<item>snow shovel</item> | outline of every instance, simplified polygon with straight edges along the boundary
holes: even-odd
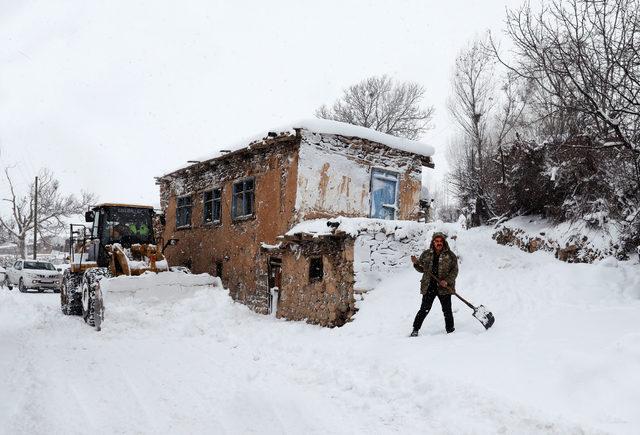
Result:
[[[492,313],[486,309],[483,305],[475,306],[466,300],[461,296],[457,292],[454,287],[450,289],[454,292],[453,294],[457,297],[464,303],[473,310],[473,316],[480,321],[487,331],[494,323],[495,319]],[[439,282],[439,278],[435,276],[432,272],[428,274]]]

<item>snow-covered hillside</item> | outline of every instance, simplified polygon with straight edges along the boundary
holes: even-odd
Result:
[[[456,248],[461,258],[458,291],[476,304],[483,304],[495,314],[496,324],[486,332],[467,307],[455,300],[456,333],[445,335],[443,318],[437,301],[417,338],[407,338],[420,301],[418,274],[410,269],[388,277],[362,301],[354,321],[341,328],[330,329],[258,315],[231,300],[224,290],[215,287],[177,289],[173,298],[131,298],[125,303],[112,301],[107,310],[102,332],[98,333],[76,318],[61,315],[57,295],[0,291],[0,434],[142,433],[341,433],[639,433],[640,425],[640,265],[607,260],[594,265],[561,263],[545,252],[530,254],[494,243],[487,228],[459,232]]]

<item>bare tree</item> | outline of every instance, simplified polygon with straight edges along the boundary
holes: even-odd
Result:
[[[554,0],[545,4],[538,10],[534,10],[528,3],[518,9],[508,11],[506,34],[513,43],[512,62],[507,62],[501,58],[494,42],[493,49],[499,60],[516,74],[533,82],[539,91],[544,94],[543,102],[548,106],[546,116],[568,115],[578,120],[575,124],[579,134],[589,133],[596,141],[589,147],[606,148],[625,148],[635,161],[635,175],[640,182],[640,0]]]
[[[6,242],[10,240],[9,234],[8,233],[4,226],[0,225],[0,244],[6,243]]]
[[[491,40],[494,53],[499,61],[516,75],[530,83],[533,90],[531,103],[541,135],[535,141],[546,148],[545,159],[553,174],[553,193],[557,195],[561,218],[591,220],[598,215],[600,224],[606,218],[616,219],[631,243],[640,243],[640,0],[550,0],[535,8],[529,3],[507,12],[505,32],[513,47],[508,58],[502,57],[495,42]]]
[[[485,50],[480,40],[475,40],[465,49],[460,52],[455,61],[452,89],[452,95],[449,101],[449,111],[455,121],[458,125],[472,149],[470,154],[472,162],[471,169],[481,173],[484,165],[485,149],[488,145],[487,126],[489,119],[489,114],[493,108],[494,104],[495,89],[493,59]]]
[[[87,206],[95,202],[94,195],[83,191],[80,198],[76,198],[73,194],[65,195],[59,190],[59,183],[50,171],[46,169],[40,171],[38,178],[37,228],[34,228],[35,218],[35,188],[34,183],[30,185],[28,194],[21,195],[16,192],[12,179],[9,172],[9,168],[5,168],[5,176],[8,182],[10,197],[2,199],[9,204],[10,212],[8,217],[0,216],[0,225],[13,241],[17,243],[21,258],[26,258],[26,243],[27,235],[35,230],[40,236],[49,236],[59,233],[65,226],[65,218],[83,212]]]
[[[339,121],[370,128],[384,133],[416,140],[429,128],[433,117],[434,110],[433,106],[421,107],[421,102],[424,97],[425,91],[423,87],[413,82],[396,82],[387,75],[375,77],[370,77],[346,89],[342,97],[337,100],[330,108],[325,105],[321,106],[316,112],[316,117]]]
[[[457,203],[451,196],[448,176],[444,176],[440,184],[435,185],[431,195],[433,199],[432,206],[433,212],[433,218],[437,220],[441,220],[445,222],[456,222],[460,215],[460,208]]]
[[[515,74],[498,75],[495,67],[496,61],[492,53],[487,49],[485,39],[475,39],[456,57],[452,86],[452,92],[448,104],[449,112],[459,129],[458,134],[450,146],[449,157],[452,168],[451,181],[463,206],[472,216],[472,222],[477,225],[494,216],[498,211],[497,203],[500,195],[498,184],[505,182],[506,174],[502,147],[515,132],[516,127],[521,124],[526,98],[522,85],[516,79]]]

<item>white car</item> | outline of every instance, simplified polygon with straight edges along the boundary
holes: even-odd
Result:
[[[19,260],[6,270],[4,284],[11,290],[15,284],[19,288],[20,292],[25,292],[29,289],[33,288],[41,292],[48,288],[55,292],[59,292],[61,283],[62,274],[56,270],[53,264],[47,261],[29,260]]]
[[[0,268],[0,286],[2,286],[4,285],[5,277],[5,270],[1,265]]]

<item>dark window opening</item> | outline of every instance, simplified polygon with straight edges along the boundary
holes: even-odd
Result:
[[[216,275],[218,278],[222,279],[223,271],[223,262],[221,261],[216,261],[215,265],[215,269]]]
[[[191,196],[185,196],[177,198],[176,219],[176,227],[183,227],[191,225],[191,217],[192,201]]]
[[[232,216],[235,219],[251,216],[254,212],[254,178],[247,178],[249,179],[242,180],[233,184]]]
[[[323,277],[323,261],[322,257],[315,257],[310,259],[309,274],[309,282],[313,282],[322,281]]]
[[[203,197],[204,208],[203,209],[203,223],[219,223],[221,219],[221,189],[218,188],[204,192]]]

